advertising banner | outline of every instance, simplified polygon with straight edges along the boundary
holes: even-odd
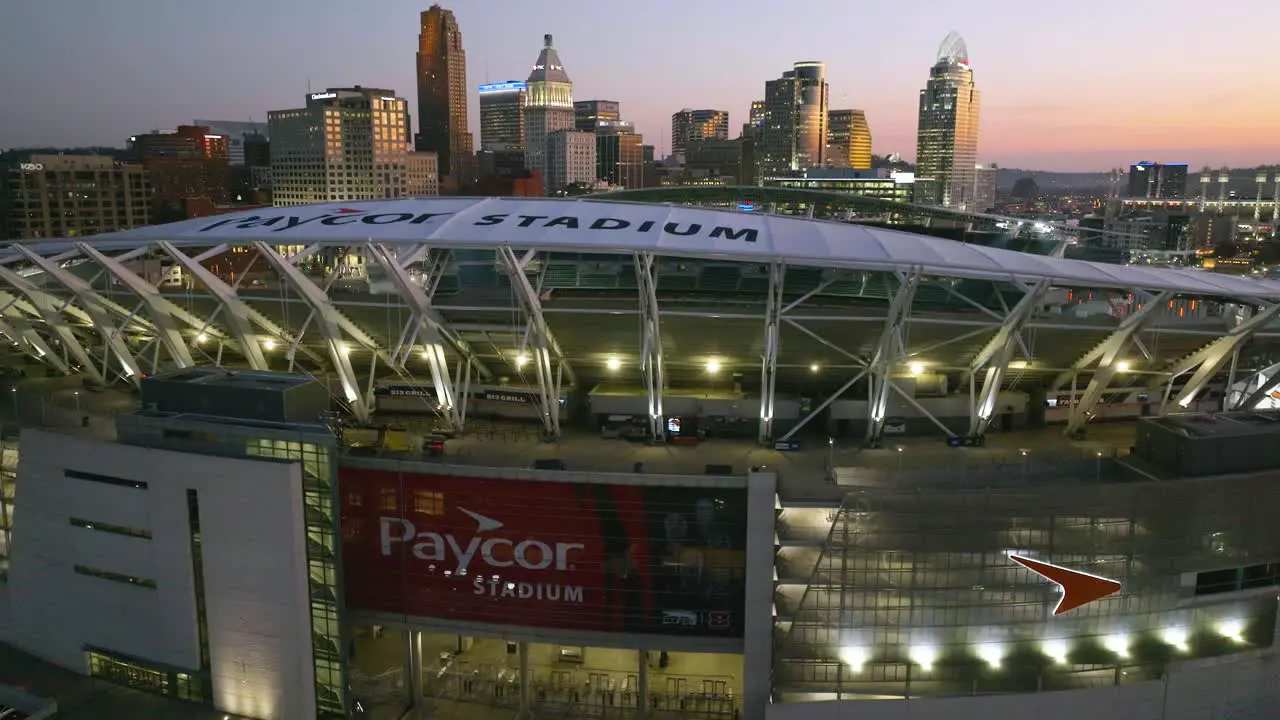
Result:
[[[685,488],[491,479],[342,467],[340,472],[346,603],[352,609],[475,622],[596,631],[741,637],[745,566],[746,494],[744,489]]]

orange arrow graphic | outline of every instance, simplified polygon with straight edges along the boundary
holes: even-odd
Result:
[[[1016,555],[1010,554],[1010,559],[1061,587],[1062,594],[1053,612],[1054,615],[1060,615],[1092,602],[1111,595],[1120,590],[1122,584],[1118,581]]]

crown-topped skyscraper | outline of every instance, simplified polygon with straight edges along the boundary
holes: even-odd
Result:
[[[942,42],[925,88],[920,93],[915,202],[927,205],[938,205],[965,210],[974,210],[977,150],[979,127],[980,94],[975,86],[966,43],[957,33],[952,32]]]
[[[574,129],[575,123],[572,83],[553,45],[553,36],[548,34],[544,36],[544,44],[528,78],[524,107],[526,140],[525,165],[530,170],[537,170],[546,178],[548,171],[548,140],[550,135],[557,131]]]

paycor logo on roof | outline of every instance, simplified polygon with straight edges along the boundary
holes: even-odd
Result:
[[[599,216],[510,214],[486,214],[471,223],[471,227],[482,228],[500,226],[514,230],[529,229],[550,229],[617,232],[658,233],[674,236],[732,240],[753,243],[758,241],[759,231],[753,228],[741,228],[692,222],[677,222],[638,218],[604,217]],[[303,226],[318,228],[360,224],[377,226],[392,225],[420,226],[454,213],[370,213],[355,209],[343,208],[314,216],[283,215],[273,216],[252,216],[223,219],[200,228],[202,234],[222,227],[246,230],[262,228],[274,233],[290,231]],[[512,242],[519,242],[513,233]]]

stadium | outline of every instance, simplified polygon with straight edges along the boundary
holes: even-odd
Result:
[[[511,717],[795,719],[1013,716],[1054,712],[1137,718],[1264,718],[1280,704],[1274,639],[1280,579],[1280,499],[1269,442],[1279,432],[1280,283],[1187,269],[1099,264],[1063,257],[1067,230],[820,192],[714,188],[631,192],[583,199],[419,198],[266,209],[85,238],[12,245],[0,251],[0,331],[9,340],[0,597],[0,641],[73,671],[249,717]],[[1060,616],[1058,587],[1009,559],[1011,552],[1121,582],[1121,591]]]

